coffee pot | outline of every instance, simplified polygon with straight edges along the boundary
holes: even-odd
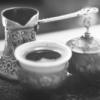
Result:
[[[100,39],[98,38],[93,37],[91,34],[91,32],[89,32],[89,30],[91,23],[91,14],[90,17],[87,13],[85,16],[84,14],[84,18],[83,22],[85,29],[86,27],[86,32],[83,33],[85,34],[81,36],[68,41],[67,44],[72,50],[72,58],[70,59],[68,71],[73,74],[79,75],[83,78],[85,79],[90,83],[92,84],[90,85],[97,85],[97,87],[100,83],[99,80],[100,82]]]
[[[17,71],[18,65],[16,60],[14,56],[14,51],[16,48],[18,46],[22,44],[30,41],[34,41],[36,39],[36,35],[35,37],[37,30],[38,26],[37,22],[38,18],[38,13],[37,11],[32,9],[33,8],[23,7],[11,7],[13,8],[9,8],[5,9],[1,12],[2,22],[3,25],[5,30],[5,45],[3,53],[3,55],[0,60],[0,70],[1,75],[6,76],[8,78],[12,79],[16,79],[18,78],[15,72]]]

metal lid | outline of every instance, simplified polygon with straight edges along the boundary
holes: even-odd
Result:
[[[92,14],[91,16],[88,12],[88,10],[86,14],[82,16],[83,21],[83,25],[86,29],[86,31],[84,35],[80,37],[76,38],[73,39],[67,42],[67,45],[71,47],[69,48],[73,49],[71,50],[78,53],[96,53],[100,52],[100,39],[96,39],[96,38],[90,36],[90,34],[89,29],[92,23]]]
[[[68,41],[67,44],[72,50],[73,51],[79,53],[96,53],[100,52],[100,40],[96,38],[91,37],[87,37],[83,36],[81,37],[75,38],[71,40]]]

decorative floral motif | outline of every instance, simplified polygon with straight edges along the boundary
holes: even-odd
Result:
[[[10,32],[12,44],[15,48],[19,45],[26,42],[35,40],[35,35],[36,33],[33,28],[29,29],[31,28],[27,29],[22,29],[14,31],[11,33]]]
[[[21,35],[23,43],[35,40],[35,36],[36,32],[35,33],[34,29],[29,29],[25,30],[22,30],[18,32],[22,34]]]
[[[35,36],[37,31],[37,26],[37,25],[33,27],[35,28],[30,28],[32,27],[28,28],[14,29],[13,30],[9,29],[6,29],[6,40],[5,38],[6,42],[6,43],[4,51],[4,55],[9,56],[13,55],[11,56],[13,56],[14,51],[16,47],[26,42],[33,41],[35,40]]]
[[[21,44],[22,44],[23,40],[22,35],[21,37],[22,34],[20,32],[16,31],[13,32],[8,35],[11,35],[11,40],[12,44],[14,47],[14,48]]]
[[[9,77],[12,78],[17,79],[18,78],[16,74],[18,67],[19,67],[16,60],[10,57],[3,57],[5,56],[1,57],[0,62],[0,74],[5,75],[9,78]]]
[[[5,75],[10,78],[16,79],[19,77],[16,75],[16,71],[18,67],[18,66],[17,62],[14,56],[14,51],[16,47],[26,42],[33,41],[35,40],[35,35],[37,31],[37,24],[36,26],[27,28],[13,29],[6,29],[6,31],[5,38],[6,36],[5,42],[5,46],[4,50],[3,55],[0,60],[0,74],[1,72],[4,76]]]

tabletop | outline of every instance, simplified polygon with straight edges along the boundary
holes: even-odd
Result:
[[[37,90],[39,91],[29,88],[28,88],[19,82],[15,81],[12,81],[5,78],[1,76],[0,79],[0,100],[100,100],[100,88],[99,88],[95,86],[90,85],[87,81],[79,76],[75,75],[71,75],[69,76],[68,76],[63,84],[59,87],[55,89],[49,90]],[[40,35],[37,35],[36,38],[37,42],[39,40],[47,40],[59,42],[63,44],[66,44],[67,41],[75,37],[80,36],[86,31],[84,28],[80,28],[76,29],[66,30],[54,32]],[[96,25],[96,26],[91,27],[90,31],[92,36],[100,38],[99,36],[100,34],[100,25]],[[4,48],[4,40],[1,40],[0,43],[0,55],[2,55],[2,52]]]

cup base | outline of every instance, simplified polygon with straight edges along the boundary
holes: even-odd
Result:
[[[18,71],[19,79],[21,83],[32,88],[37,89],[55,89],[61,85],[65,80],[67,77],[67,70],[65,70],[65,69],[59,72],[51,73],[45,73],[47,74],[42,73],[38,73],[27,71],[21,68],[22,69]]]

